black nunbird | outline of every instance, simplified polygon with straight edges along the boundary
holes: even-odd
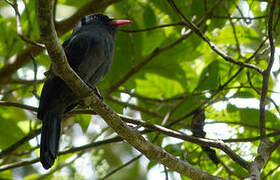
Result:
[[[113,60],[114,36],[118,26],[131,23],[131,20],[113,20],[102,14],[92,14],[81,19],[75,27],[73,31],[72,36],[63,43],[63,47],[67,57],[68,62],[73,69],[87,84],[93,88],[95,88],[98,83],[101,79],[109,70]],[[78,104],[79,100],[72,91],[65,83],[64,81],[50,71],[42,90],[37,117],[42,120],[42,126],[40,150],[40,160],[44,168],[49,169],[53,164],[57,156],[58,150],[61,125],[61,119],[64,113],[69,111],[75,107]]]

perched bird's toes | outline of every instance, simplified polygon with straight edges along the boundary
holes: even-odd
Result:
[[[102,101],[103,101],[103,98],[100,93],[98,89],[96,88],[93,89],[93,90],[95,94],[95,96],[96,94],[98,98]]]
[[[95,86],[94,88],[89,82],[85,82],[88,87],[94,90]]]

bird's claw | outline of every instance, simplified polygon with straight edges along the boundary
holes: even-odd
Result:
[[[103,101],[103,98],[100,93],[97,87],[96,86],[93,90],[96,96],[102,101]]]
[[[97,97],[102,101],[103,101],[103,98],[100,93],[97,87],[92,86],[90,83],[86,82],[85,82],[89,88],[91,88]]]

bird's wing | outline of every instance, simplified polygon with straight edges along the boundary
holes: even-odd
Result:
[[[62,46],[63,46],[68,62],[71,67],[75,72],[81,63],[85,56],[86,52],[88,48],[88,39],[82,34],[79,34],[72,36],[64,42]]]
[[[112,40],[108,39],[112,36],[105,35],[104,32],[97,33],[89,32],[83,32],[85,33],[80,33],[73,36],[64,43],[63,45],[68,61],[70,65],[84,81],[94,86],[98,83],[108,70],[111,65],[112,61],[113,47]]]

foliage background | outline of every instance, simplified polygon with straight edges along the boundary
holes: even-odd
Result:
[[[119,113],[160,125],[167,125],[162,121],[166,119],[167,123],[179,121],[169,128],[190,134],[192,118],[198,109],[203,108],[206,116],[205,127],[206,137],[225,140],[232,150],[250,162],[256,157],[259,144],[259,109],[260,93],[263,86],[263,76],[254,69],[241,66],[226,61],[209,47],[205,41],[194,33],[184,36],[188,31],[166,0],[138,0],[116,1],[111,0],[99,8],[87,9],[88,14],[97,11],[113,17],[131,19],[134,23],[118,32],[115,45],[115,56],[112,69],[98,86],[107,104]],[[49,171],[44,171],[39,164],[28,161],[38,158],[39,153],[38,130],[41,124],[36,118],[36,113],[31,106],[37,107],[38,101],[36,97],[42,88],[43,72],[49,68],[50,62],[46,52],[20,38],[14,10],[7,1],[0,1],[0,78],[1,86],[0,121],[0,146],[1,152],[0,177],[8,179],[18,178],[31,179],[41,178],[82,179],[102,178],[115,169],[138,156],[138,152],[125,142],[109,143],[99,146],[61,155],[54,168]],[[268,66],[271,47],[267,39],[269,14],[271,5],[270,1],[262,0],[223,0],[212,11],[211,8],[219,1],[209,0],[191,0],[187,1],[175,0],[176,4],[186,17],[196,23],[206,15],[208,20],[203,21],[199,28],[225,54],[243,63],[256,52],[250,63],[264,69]],[[248,176],[248,172],[221,150],[215,150],[222,163],[216,166],[199,145],[152,132],[144,136],[174,155],[211,174],[226,178],[241,179]],[[63,133],[60,146],[61,151],[113,138],[117,135],[97,116],[78,114],[65,119],[63,123]],[[275,11],[273,25],[274,41],[276,49],[274,65],[270,75],[267,94],[273,101],[266,101],[266,133],[273,133],[269,140],[276,141],[279,134],[279,96],[277,80],[279,72],[279,24],[280,6],[278,1]],[[57,29],[61,43],[71,35],[71,29],[79,18],[72,18],[80,12],[85,12],[85,8],[93,1],[57,0],[56,12]],[[170,179],[190,179],[168,169],[164,174],[164,167],[149,161],[143,157],[139,157],[128,166],[118,171],[106,179],[147,179],[147,174],[151,171],[160,173],[164,176],[168,175]],[[22,32],[25,37],[39,42],[39,32],[36,22],[34,1],[30,0],[17,1],[21,20]],[[279,179],[279,153],[274,151],[262,173],[262,178]],[[8,170],[1,170],[7,165],[15,163],[13,162],[30,162]],[[171,25],[167,27],[158,27],[167,24]],[[211,10],[211,15],[207,14]]]

